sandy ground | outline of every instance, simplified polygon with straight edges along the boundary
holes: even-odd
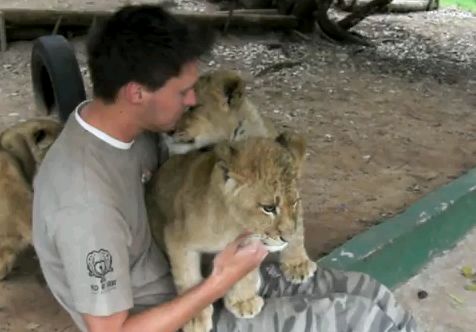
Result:
[[[461,240],[455,248],[440,257],[436,258],[419,274],[395,290],[395,295],[399,301],[413,312],[415,318],[426,331],[431,332],[469,332],[475,330],[476,322],[476,293],[463,289],[468,281],[461,275],[460,271],[463,266],[469,266],[476,270],[476,260],[474,256],[474,248],[476,248],[476,227],[465,238]],[[429,294],[425,299],[418,299],[417,295],[422,289]]]
[[[375,16],[359,25],[358,30],[376,42],[375,49],[331,44],[314,35],[309,43],[276,34],[240,37],[232,35],[220,38],[212,54],[203,59],[202,70],[224,66],[238,70],[248,79],[248,93],[265,115],[271,117],[279,127],[301,131],[308,138],[308,157],[302,183],[306,228],[306,245],[312,256],[318,258],[350,238],[385,218],[397,213],[425,194],[450,181],[476,165],[476,17],[459,12],[444,12],[388,16]],[[0,331],[75,331],[66,314],[60,310],[39,280],[37,267],[30,251],[9,279],[0,283]],[[30,80],[29,61],[31,42],[13,42],[5,54],[0,53],[0,129],[15,122],[38,114],[34,106]],[[125,2],[109,1],[1,0],[2,7],[43,7],[49,4],[59,8],[112,8]],[[89,84],[82,37],[72,40],[87,84]],[[302,61],[291,67],[278,70],[272,64],[298,59]],[[197,6],[194,2],[180,1],[182,6]],[[262,69],[271,69],[267,74],[259,75]]]

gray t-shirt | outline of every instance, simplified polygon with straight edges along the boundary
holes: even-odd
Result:
[[[80,313],[103,316],[130,309],[134,312],[170,299],[176,294],[168,264],[163,253],[159,250],[152,238],[148,224],[144,198],[144,184],[158,165],[161,150],[157,134],[144,133],[133,142],[127,143],[116,140],[86,123],[79,117],[83,102],[70,116],[62,132],[50,149],[40,167],[34,182],[33,225],[33,242],[44,275],[50,289],[57,300],[70,314],[80,329],[87,331]]]

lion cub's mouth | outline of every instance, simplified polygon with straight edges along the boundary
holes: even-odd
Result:
[[[288,244],[285,240],[280,237],[273,238],[265,235],[257,234],[252,234],[246,238],[250,239],[248,240],[256,239],[260,240],[265,246],[269,252],[275,252],[283,250]]]

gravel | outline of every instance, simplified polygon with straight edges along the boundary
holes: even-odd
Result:
[[[292,38],[273,35],[247,41],[233,44],[220,41],[206,61],[209,67],[214,68],[225,64],[255,76],[265,76],[271,80],[279,79],[284,81],[293,79],[304,80],[308,71],[319,72],[323,66],[339,66],[342,74],[346,71],[355,70],[356,66],[367,69],[406,77],[412,81],[427,76],[436,79],[441,83],[451,84],[463,80],[470,81],[476,70],[476,15],[464,11],[450,8],[437,11],[405,14],[375,15],[366,19],[355,27],[355,31],[367,37],[374,43],[374,47],[365,47],[358,45],[343,45],[333,44],[314,34],[310,42]],[[266,75],[261,75],[264,71],[268,71]]]

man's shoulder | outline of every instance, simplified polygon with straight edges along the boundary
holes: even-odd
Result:
[[[39,166],[38,171],[35,177],[35,182],[38,182],[44,179],[52,180],[50,179],[60,177],[71,178],[76,175],[77,170],[81,168],[84,160],[83,155],[83,151],[84,145],[80,144],[74,140],[73,135],[70,130],[68,122],[67,122],[63,130],[55,141],[48,150]]]
[[[87,150],[91,148],[86,140],[82,140],[75,128],[70,128],[68,121],[63,131],[46,154],[44,159],[39,167],[33,183],[34,193],[34,198],[40,201],[43,208],[54,210],[62,206],[84,202],[88,199],[94,201],[95,197],[103,195],[101,190],[103,182],[107,181],[103,175],[101,167],[97,167],[97,163],[91,162],[91,157]]]
[[[40,165],[40,167],[45,164],[51,167],[56,165],[61,162],[74,159],[77,154],[79,159],[82,152],[82,148],[86,145],[81,141],[81,137],[78,133],[78,129],[73,116],[70,116],[66,122],[61,132],[55,141],[51,146],[46,154],[44,159]]]

